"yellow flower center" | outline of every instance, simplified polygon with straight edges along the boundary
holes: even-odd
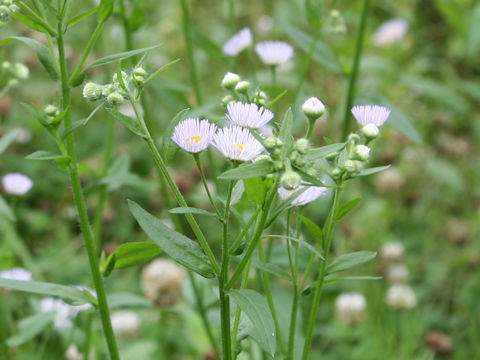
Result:
[[[244,149],[244,145],[239,143],[235,144],[230,145],[230,149],[231,147],[232,149],[236,147],[238,150],[242,151]]]
[[[192,137],[191,137],[186,140],[187,144],[189,144],[194,143],[194,142],[198,144],[202,139],[202,137],[198,136],[194,136]]]

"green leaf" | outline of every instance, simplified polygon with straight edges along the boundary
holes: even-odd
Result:
[[[252,264],[255,268],[259,269],[266,272],[283,279],[291,282],[293,280],[292,279],[289,273],[285,271],[282,267],[276,264],[270,263],[261,262],[261,261],[257,259],[253,259]]]
[[[160,144],[161,151],[160,152],[163,156],[166,163],[168,164],[171,160],[175,154],[178,148],[178,146],[171,138],[175,127],[179,122],[183,120],[190,109],[184,109],[179,111],[170,122],[163,134]]]
[[[108,304],[110,309],[125,308],[127,307],[144,308],[152,307],[152,303],[147,299],[141,296],[135,294],[129,293],[112,293],[107,295]]]
[[[335,54],[329,46],[318,40],[317,41],[312,55],[312,59],[319,64],[332,71],[336,73],[343,73],[343,68],[341,64],[338,60]],[[305,53],[309,53],[313,41],[313,37],[301,30],[289,24],[284,23],[279,26],[284,30],[285,34],[291,38],[295,44],[301,48]]]
[[[288,153],[293,142],[293,113],[290,107],[286,112],[282,121],[280,125],[278,138],[283,142],[283,145],[281,155],[282,159]]]
[[[372,175],[373,174],[389,169],[391,165],[387,165],[385,166],[376,167],[372,168],[364,169],[355,174],[355,177]]]
[[[182,59],[178,58],[164,65],[158,69],[152,74],[146,78],[142,85],[144,87],[151,81],[161,73],[171,66],[175,64],[181,60]]]
[[[245,186],[244,186],[243,182],[240,181],[235,184],[235,185],[232,192],[231,201],[230,203],[232,206],[238,203],[241,199],[245,190]]]
[[[348,212],[352,210],[362,199],[360,198],[356,198],[341,205],[337,210],[335,215],[335,219],[338,220],[345,216]]]
[[[165,225],[159,220],[150,214],[133,201],[129,200],[128,204],[130,211],[146,234],[164,251],[174,260],[191,270],[207,278],[211,278],[215,277],[215,273],[206,256],[203,252],[201,248],[197,243],[183,235],[171,229]]]
[[[92,69],[99,66],[115,62],[132,57],[139,54],[147,52],[160,46],[161,45],[156,45],[148,47],[129,51],[119,53],[107,56],[99,59],[86,66],[78,76],[70,81],[70,85],[73,87],[80,85],[83,81],[87,73]]]
[[[323,233],[321,228],[315,223],[312,220],[301,214],[297,214],[297,218],[303,222],[311,233],[317,242],[320,246],[323,242]]]
[[[186,213],[203,215],[215,217],[217,216],[215,213],[207,211],[202,209],[191,207],[178,207],[168,210],[168,212],[175,214],[188,214]]]
[[[312,161],[323,158],[330,154],[334,152],[337,152],[343,149],[346,145],[346,143],[334,143],[336,144],[327,145],[322,147],[316,148],[311,149],[305,156],[305,160],[308,161]]]
[[[256,330],[252,335],[253,339],[258,343],[261,348],[273,357],[276,351],[276,345],[275,326],[266,298],[256,291],[247,289],[241,289],[237,290],[230,290],[229,295],[234,299],[237,304],[247,316],[253,324],[253,328]]]
[[[107,112],[111,115],[118,121],[120,122],[135,134],[143,138],[147,137],[137,120],[125,115],[121,113],[117,110],[113,108],[106,108]]]
[[[106,102],[102,102],[96,107],[95,108],[86,118],[75,121],[72,125],[63,130],[61,134],[61,138],[64,139],[71,133],[78,129],[79,127],[84,126],[86,125],[95,114],[105,103]]]
[[[358,251],[360,252],[355,252],[343,255],[335,259],[332,263],[327,266],[327,274],[330,274],[350,269],[357,266],[367,262],[371,260],[376,257],[377,253],[369,251]]]
[[[16,139],[18,134],[18,130],[16,129],[11,131],[10,131],[4,135],[0,138],[0,154],[2,154]]]
[[[338,281],[355,280],[378,280],[383,278],[380,276],[348,276],[338,277],[330,275],[325,277],[325,283],[330,283]]]
[[[0,215],[13,222],[17,220],[16,219],[15,215],[11,209],[8,204],[4,199],[4,198],[0,196]]]
[[[114,252],[116,258],[115,265],[115,269],[118,269],[145,264],[161,254],[162,251],[158,245],[152,242],[130,242],[128,243],[122,244],[117,247]]]
[[[54,61],[51,56],[49,49],[41,43],[35,40],[25,37],[14,36],[3,39],[0,43],[0,46],[8,42],[15,40],[22,42],[28,46],[36,53],[39,60],[46,70],[49,75],[52,79],[52,80],[57,81],[59,77]]]
[[[99,7],[95,7],[80,14],[72,18],[68,21],[67,28],[76,24],[85,18],[97,12],[98,8]]]
[[[17,347],[31,340],[36,336],[42,332],[47,326],[51,324],[55,316],[57,315],[56,312],[41,312],[21,320],[18,325],[18,329],[17,333],[7,339],[7,345],[10,347]]]
[[[48,34],[49,33],[50,33],[48,29],[40,23],[29,17],[19,12],[18,12],[12,15],[12,17],[26,25],[28,27],[39,32]]]
[[[473,61],[478,58],[478,55],[480,55],[480,4],[476,4],[478,5],[470,12],[468,22],[468,30],[466,40],[467,56]]]
[[[265,198],[267,189],[263,180],[257,177],[255,178],[245,179],[243,180],[245,191],[247,195],[251,200],[260,205],[264,203]]]
[[[73,305],[79,305],[89,303],[88,297],[81,291],[74,287],[50,283],[30,281],[24,281],[0,278],[0,287],[3,287],[20,291],[51,296],[58,297]]]
[[[309,188],[305,186],[301,190],[297,191],[286,199],[280,202],[280,204],[266,222],[265,229],[269,227],[278,217],[282,212],[295,206],[296,205],[292,205],[293,199],[294,200],[298,197],[305,191]]]
[[[104,251],[101,254],[99,267],[100,273],[101,273],[103,277],[108,277],[114,269],[115,267],[116,258],[115,253],[110,254],[107,258]]]
[[[240,165],[239,167],[228,170],[218,176],[219,179],[230,180],[246,179],[250,178],[261,177],[266,175],[274,171],[273,164],[268,161],[261,161],[259,162]]]
[[[26,159],[31,160],[47,161],[50,160],[70,160],[70,157],[66,155],[56,154],[46,151],[40,150],[26,156]]]
[[[321,253],[310,244],[307,242],[303,240],[294,237],[283,235],[266,235],[263,237],[268,238],[284,238],[302,245],[310,252],[314,255],[322,260],[325,260]]]
[[[113,7],[115,0],[101,0],[100,4],[98,7],[98,11],[97,15],[99,21],[103,22],[107,20],[109,18],[113,11]]]

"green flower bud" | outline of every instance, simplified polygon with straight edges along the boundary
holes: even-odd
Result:
[[[123,82],[125,86],[128,86],[128,74],[126,72],[122,71],[121,71]],[[119,85],[120,87],[120,82],[119,84],[118,79],[117,73],[115,73],[112,78],[114,85],[118,87]]]
[[[222,104],[226,106],[227,105],[232,102],[235,101],[234,97],[230,95],[227,95],[222,98]]]
[[[250,83],[247,81],[240,81],[235,87],[235,91],[240,92],[238,93],[246,94],[248,91],[250,87]]]
[[[338,177],[341,173],[341,169],[337,167],[332,170],[332,174],[334,177]]]
[[[304,102],[302,106],[302,110],[309,120],[314,121],[321,117],[325,112],[325,106],[319,99],[315,97],[311,97]]]
[[[24,64],[20,63],[15,63],[13,66],[12,72],[14,76],[18,78],[23,80],[28,78],[29,76],[29,69]]]
[[[124,101],[124,97],[118,92],[114,92],[109,95],[108,94],[107,100],[110,105],[119,105],[123,103]]]
[[[266,161],[270,161],[271,160],[269,156],[267,155],[261,155],[259,156],[255,159],[254,160],[255,163]]]
[[[7,86],[10,87],[14,87],[18,85],[19,83],[18,79],[11,79],[7,82]]]
[[[326,160],[330,161],[334,161],[338,156],[338,152],[333,152],[329,154],[326,157],[325,156]]]
[[[289,159],[293,162],[295,162],[297,158],[298,158],[300,154],[296,151],[295,150],[291,152],[289,156]]]
[[[355,161],[351,160],[347,160],[346,162],[345,160],[344,167],[345,171],[352,173],[356,172],[356,166]]]
[[[270,150],[271,149],[275,148],[277,145],[277,138],[275,137],[269,137],[265,139],[264,144],[265,148]]]
[[[111,84],[109,84],[101,87],[102,89],[102,96],[105,97],[106,97],[115,91],[115,86]]]
[[[299,139],[295,142],[295,149],[301,154],[306,154],[310,148],[310,144],[308,140],[303,138]]]
[[[57,115],[59,110],[58,109],[57,107],[51,104],[49,104],[45,106],[43,112],[44,110],[45,115],[52,117],[56,116]]]
[[[142,67],[140,66],[135,68],[134,67],[133,74],[135,76],[145,77],[147,74],[146,70]]]
[[[233,90],[238,83],[239,83],[241,79],[239,75],[235,74],[236,73],[227,72],[224,77],[221,83],[221,86],[228,90]]]
[[[10,12],[9,7],[8,7],[4,5],[0,5],[0,18],[5,21],[8,21],[10,16]]]
[[[369,123],[363,127],[361,131],[364,136],[369,140],[375,139],[379,134],[379,130],[377,126],[375,124]]]
[[[359,142],[360,141],[360,137],[359,135],[355,133],[350,133],[348,137],[348,141],[355,143]]]
[[[19,9],[19,7],[15,4],[11,4],[10,6],[9,4],[9,9],[11,14],[12,14],[18,11]]]
[[[274,168],[278,171],[278,170],[282,170],[284,168],[284,164],[283,161],[279,160],[276,160],[272,163],[274,164]]]
[[[89,83],[86,83],[83,89],[83,97],[89,101],[94,101],[99,100],[102,96],[102,86],[96,84],[92,82],[87,82]]]
[[[364,145],[356,145],[354,149],[354,158],[359,160],[362,161],[367,161],[369,158],[370,153],[370,149],[368,146]]]
[[[304,157],[300,155],[295,159],[295,162],[294,160],[295,165],[300,166],[300,167],[305,165],[306,163],[306,161]]]
[[[299,186],[301,182],[301,178],[299,174],[295,172],[290,170],[291,171],[287,171],[281,176],[280,181],[280,186],[281,186],[289,190],[295,189]]]
[[[11,63],[8,61],[3,61],[1,66],[2,68],[2,70],[9,70],[11,67]]]

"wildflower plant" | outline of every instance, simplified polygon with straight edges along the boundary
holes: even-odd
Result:
[[[367,251],[347,254],[331,260],[330,255],[336,224],[358,203],[358,199],[343,202],[343,191],[350,181],[385,170],[388,166],[370,167],[371,143],[379,134],[390,113],[387,108],[375,105],[348,107],[360,125],[359,131],[350,133],[348,121],[344,122],[345,135],[341,141],[322,144],[313,136],[315,123],[326,113],[326,107],[320,99],[311,96],[301,107],[308,124],[306,132],[294,133],[294,111],[290,108],[282,114],[277,108],[283,100],[276,92],[276,82],[270,94],[263,85],[230,71],[224,76],[221,85],[229,93],[218,102],[223,118],[214,120],[202,117],[187,117],[188,111],[181,111],[162,132],[160,143],[141,107],[143,94],[162,71],[175,64],[175,60],[153,72],[149,71],[147,53],[157,47],[132,50],[104,57],[85,65],[105,23],[113,12],[113,0],[102,0],[95,11],[81,16],[97,16],[98,24],[75,66],[66,60],[65,35],[73,24],[66,17],[70,0],[59,1],[46,7],[36,2],[40,16],[21,1],[21,8],[29,17],[26,25],[33,24],[45,34],[47,46],[32,39],[26,43],[36,50],[49,76],[59,83],[59,96],[39,108],[32,105],[25,106],[30,115],[42,125],[57,148],[54,152],[40,150],[26,157],[32,160],[55,162],[69,177],[88,260],[93,290],[70,286],[3,277],[0,286],[55,297],[63,300],[44,299],[43,308],[57,313],[51,320],[60,325],[63,320],[73,320],[79,311],[75,306],[88,304],[87,310],[98,314],[111,360],[120,360],[116,337],[139,336],[140,320],[135,313],[115,313],[112,320],[104,281],[119,268],[146,264],[161,253],[187,270],[195,305],[214,352],[222,359],[233,360],[243,351],[243,339],[252,338],[269,357],[292,359],[299,358],[294,349],[301,349],[301,360],[309,358],[322,293],[327,283],[339,280],[338,273],[373,259],[376,254]],[[114,121],[121,124],[143,142],[159,175],[162,195],[174,223],[174,229],[169,227],[139,204],[131,200],[124,205],[151,241],[121,244],[110,254],[101,251],[101,218],[106,196],[105,187],[99,190],[99,211],[95,214],[93,232],[79,171],[80,167],[75,144],[77,130],[88,125],[102,107],[109,115],[105,155],[105,170],[96,181],[104,184],[111,161]],[[192,157],[208,197],[212,211],[190,206],[167,166],[167,154],[175,145]],[[161,307],[178,301],[183,272],[168,264],[172,276],[159,275],[155,265],[145,269],[143,279],[148,285],[147,297]],[[262,61],[272,69],[290,60],[294,54],[293,46],[281,41],[257,43],[255,50]],[[287,281],[292,301],[288,328],[283,327],[274,299],[272,276],[279,276]],[[251,30],[243,29],[225,44],[223,51],[227,56],[234,56],[253,43]],[[96,106],[86,118],[74,120],[72,111],[74,88],[83,87],[77,94]],[[107,85],[90,80],[90,69],[115,62],[116,69]],[[270,262],[271,246],[265,239],[278,239],[289,263],[279,269]],[[320,225],[302,211],[315,201],[327,204],[329,214]],[[302,296],[310,296],[303,336],[298,336],[300,304]],[[200,216],[210,216],[221,230],[207,237]],[[215,290],[218,300],[207,306],[200,285],[206,282]],[[3,184],[7,191],[18,194],[27,193],[32,184],[23,178],[15,187]],[[207,314],[209,306],[220,310],[220,324],[213,322]],[[360,320],[365,304],[362,296],[355,311],[353,323]],[[193,64],[192,75],[197,103],[202,102]],[[248,280],[254,269],[258,270],[260,286],[253,286]],[[188,21],[185,28],[189,58],[193,62]],[[126,103],[132,107],[134,116],[127,116],[117,109]],[[162,301],[154,289],[172,291],[172,297]],[[204,169],[205,162],[212,171],[216,197]],[[253,326],[244,331],[242,321],[245,315]],[[272,126],[272,134],[266,137],[261,130],[267,125]],[[181,1],[184,16],[188,19],[187,2]],[[313,239],[306,240],[303,224]],[[307,254],[305,263],[299,260],[300,253]],[[242,201],[247,212],[236,206]],[[135,64],[133,57],[143,55]],[[51,19],[56,19],[55,26],[50,25]],[[219,157],[221,166],[214,166]]]

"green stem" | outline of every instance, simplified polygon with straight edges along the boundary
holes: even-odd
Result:
[[[190,68],[191,81],[193,85],[197,103],[197,105],[201,106],[203,102],[202,100],[196,63],[194,55],[192,38],[191,37],[191,19],[189,10],[187,5],[186,0],[180,0],[183,16],[182,20],[184,36],[186,44],[188,57],[191,69]]]
[[[229,20],[232,31],[232,33],[235,33],[236,31],[236,22],[235,11],[235,7],[234,0],[229,0]]]
[[[137,118],[146,136],[146,142],[153,156],[156,165],[167,182],[177,201],[181,207],[188,207],[188,206],[184,198],[170,174],[154,142],[136,103],[130,94],[127,94],[131,103]],[[220,273],[220,268],[210,247],[202,231],[192,214],[188,213],[185,216],[200,245],[208,258],[213,268],[218,276]]]
[[[232,341],[232,355],[234,359],[236,358],[235,353],[236,346],[240,322],[240,318],[242,310],[238,305],[236,311],[236,312],[234,320],[233,332]],[[243,272],[243,274],[240,285],[240,289],[242,289],[246,288],[248,281],[249,274],[251,265],[251,258]]]
[[[258,214],[260,213],[262,207],[258,207],[255,212],[251,217],[250,219],[236,239],[233,243],[230,248],[230,253],[234,253],[241,244],[243,239],[246,235],[249,229],[255,220],[256,219],[258,218]]]
[[[298,279],[297,262],[294,263],[291,252],[291,242],[287,237],[287,252],[288,256],[291,275],[294,282],[294,288],[290,324],[289,334],[288,349],[287,360],[294,360],[293,355],[294,351],[296,327],[296,322],[298,310]],[[286,235],[290,238],[290,223],[291,213],[292,209],[289,209],[287,213]]]
[[[92,346],[92,340],[93,334],[92,330],[93,320],[92,312],[91,314],[90,312],[86,314],[85,325],[85,330],[84,332],[85,336],[85,340],[82,352],[83,352],[83,358],[85,359],[89,359],[91,346]]]
[[[343,123],[342,139],[346,141],[350,127],[350,121],[351,119],[350,110],[353,104],[354,95],[356,82],[360,63],[364,37],[368,15],[370,4],[370,0],[364,0],[363,8],[361,16],[360,25],[356,41],[356,45],[353,65],[351,73],[350,73],[348,90]]]
[[[220,221],[222,219],[226,221],[227,219],[222,216],[219,211],[214,201],[210,191],[208,185],[203,168],[200,161],[199,154],[194,152],[193,156],[195,160],[196,165],[199,171],[202,182],[205,189],[210,202],[216,213]]]
[[[83,234],[90,267],[92,278],[97,295],[98,305],[105,336],[111,359],[114,360],[119,360],[119,354],[111,323],[109,309],[102,277],[99,270],[98,257],[97,259],[95,241],[91,233],[87,209],[78,172],[77,161],[73,132],[66,137],[66,148],[71,160],[69,168],[70,177],[74,196],[74,200],[77,207],[81,230]],[[62,102],[63,108],[66,112],[64,119],[65,129],[72,125],[71,102],[71,97],[70,88],[68,82],[67,66],[64,49],[63,32],[63,17],[58,17],[58,47],[62,89]]]
[[[310,139],[311,136],[313,131],[314,127],[316,121],[314,120],[310,120],[309,118],[308,122],[308,126],[307,131],[305,137],[306,139]]]
[[[314,294],[309,313],[304,346],[302,360],[307,360],[309,357],[311,343],[318,310],[323,286],[326,273],[326,266],[335,224],[335,215],[340,202],[341,194],[343,188],[342,184],[339,184],[335,191],[332,207],[329,214],[325,228],[326,228],[324,236],[325,242],[323,255],[325,259],[322,263]]]

